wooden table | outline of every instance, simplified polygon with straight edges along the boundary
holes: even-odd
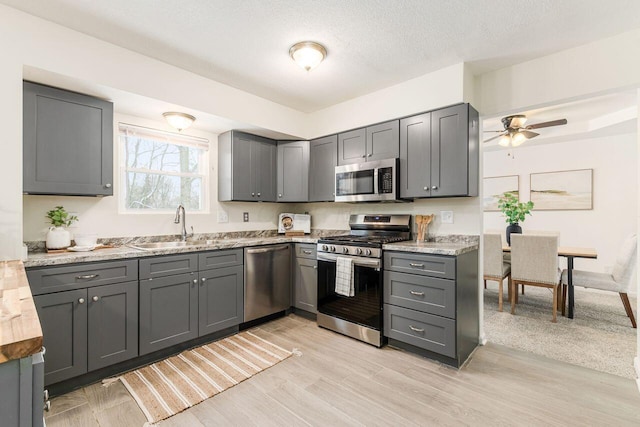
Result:
[[[573,319],[574,317],[574,303],[575,299],[574,294],[574,290],[572,280],[572,274],[574,258],[597,259],[597,253],[595,248],[567,247],[558,247],[558,255],[567,258],[568,282],[568,318]],[[511,252],[511,247],[503,244],[503,252]]]

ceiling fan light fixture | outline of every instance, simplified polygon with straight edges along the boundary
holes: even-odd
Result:
[[[511,143],[511,136],[508,134],[504,134],[506,135],[502,135],[498,140],[498,145],[505,147],[508,147]]]
[[[523,133],[519,132],[516,132],[511,135],[511,143],[513,147],[516,147],[522,144],[527,138]]]
[[[303,41],[295,44],[290,48],[289,53],[290,57],[301,67],[308,71],[318,66],[324,59],[327,55],[326,48],[317,42],[309,41]]]
[[[196,119],[194,116],[185,113],[175,112],[164,112],[163,115],[168,124],[173,127],[179,131],[181,131],[191,126]]]

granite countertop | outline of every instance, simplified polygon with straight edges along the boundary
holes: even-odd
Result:
[[[0,363],[26,357],[41,351],[43,338],[41,327],[22,261],[5,261],[0,263]]]
[[[477,242],[427,242],[406,241],[402,242],[392,243],[383,245],[383,250],[403,251],[408,252],[428,254],[456,256],[478,249],[479,246]]]

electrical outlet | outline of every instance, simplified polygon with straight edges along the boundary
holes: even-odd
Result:
[[[249,222],[249,212],[243,212],[243,221],[245,222]]]
[[[226,211],[220,209],[220,210],[217,211],[217,222],[220,223],[228,223],[229,221],[228,215]]]
[[[453,211],[442,211],[440,212],[441,218],[441,223],[446,224],[453,224],[454,222],[454,218]]]

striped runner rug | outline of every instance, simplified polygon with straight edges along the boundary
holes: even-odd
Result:
[[[136,401],[151,425],[172,416],[211,397],[290,357],[292,353],[258,336],[250,331],[244,331],[230,337],[195,348],[123,375],[120,379]]]

